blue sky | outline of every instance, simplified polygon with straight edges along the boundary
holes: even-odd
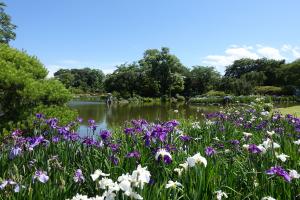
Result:
[[[10,44],[16,48],[26,50],[29,54],[36,55],[45,65],[51,74],[59,68],[72,68],[89,67],[98,68],[107,73],[114,71],[114,66],[126,62],[132,62],[141,58],[145,49],[152,48],[169,47],[172,53],[176,54],[185,66],[202,65],[216,66],[219,71],[224,71],[224,67],[236,59],[244,57],[254,58],[265,57],[277,59],[285,58],[288,62],[300,57],[300,11],[300,0],[180,0],[67,0],[3,0],[8,6],[6,10],[12,17],[13,22],[17,25],[17,39]]]

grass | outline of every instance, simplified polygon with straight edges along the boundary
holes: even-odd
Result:
[[[292,114],[299,117],[300,115],[300,105],[296,106],[295,106],[283,108],[279,108],[279,111],[284,115],[288,114]]]

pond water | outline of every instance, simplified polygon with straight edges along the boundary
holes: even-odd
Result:
[[[145,103],[113,104],[109,106],[102,102],[85,101],[79,100],[74,100],[69,103],[70,107],[77,110],[80,117],[84,120],[79,128],[78,132],[82,135],[86,135],[87,131],[88,123],[88,119],[94,119],[97,125],[96,133],[104,129],[109,129],[115,126],[120,126],[124,125],[124,122],[129,122],[133,119],[145,119],[148,121],[154,122],[165,121],[173,119],[186,119],[191,118],[196,119],[200,119],[203,113],[207,113],[216,111],[220,110],[220,106],[198,105],[177,104],[159,103]],[[288,103],[284,104],[276,104],[275,107],[287,107],[297,105],[293,103]]]
[[[69,107],[76,109],[78,112],[80,117],[84,120],[82,124],[79,128],[80,135],[86,134],[88,125],[88,119],[95,119],[97,126],[97,131],[105,129],[109,129],[114,126],[118,126],[123,125],[126,121],[130,122],[130,120],[135,119],[145,119],[152,122],[164,121],[173,119],[184,118],[186,119],[191,118],[197,119],[201,118],[201,114],[204,113],[213,112],[218,110],[221,108],[218,106],[201,106],[181,104],[173,104],[153,103],[133,104],[135,103],[125,104],[112,104],[109,108],[105,103],[99,102],[77,101],[73,101],[69,103]]]

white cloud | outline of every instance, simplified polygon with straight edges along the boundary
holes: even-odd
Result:
[[[260,45],[250,46],[246,46],[230,45],[225,51],[223,54],[219,55],[209,55],[203,58],[203,59],[202,63],[208,65],[215,66],[217,70],[221,72],[222,73],[224,73],[225,69],[225,67],[231,64],[236,60],[243,58],[247,58],[256,59],[266,57],[264,58],[279,60],[285,59],[288,61],[292,61],[300,57],[300,48],[296,46],[287,45],[283,45],[282,48],[279,49],[267,46]]]
[[[260,57],[255,53],[250,50],[254,48],[250,46],[240,47],[236,46],[238,45],[232,45],[232,46],[225,50],[225,55],[209,55],[204,58],[203,63],[206,64],[211,65],[216,67],[218,71],[223,72],[225,68],[225,66],[227,66],[233,63],[234,60],[237,60],[243,58],[249,58],[256,59]]]
[[[260,47],[262,48],[258,48],[257,51],[260,55],[260,57],[264,57],[270,59],[274,59],[279,60],[286,59],[280,54],[280,50],[270,47]]]
[[[299,58],[300,58],[300,47],[290,45],[286,44],[284,45],[283,45],[281,49],[283,52],[292,53],[292,54],[296,59]]]

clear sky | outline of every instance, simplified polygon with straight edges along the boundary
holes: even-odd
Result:
[[[10,44],[17,48],[26,50],[30,54],[35,55],[42,61],[49,70],[50,74],[60,68],[81,67],[89,67],[98,68],[108,73],[113,71],[114,66],[126,62],[132,62],[141,58],[145,49],[153,48],[169,47],[172,53],[176,54],[187,68],[196,65],[212,65],[222,72],[225,66],[229,64],[235,59],[246,57],[252,58],[265,57],[277,59],[286,58],[289,62],[300,57],[300,0],[25,0],[3,0],[8,6],[6,10],[11,16],[13,21],[18,27],[16,31],[17,39]]]

